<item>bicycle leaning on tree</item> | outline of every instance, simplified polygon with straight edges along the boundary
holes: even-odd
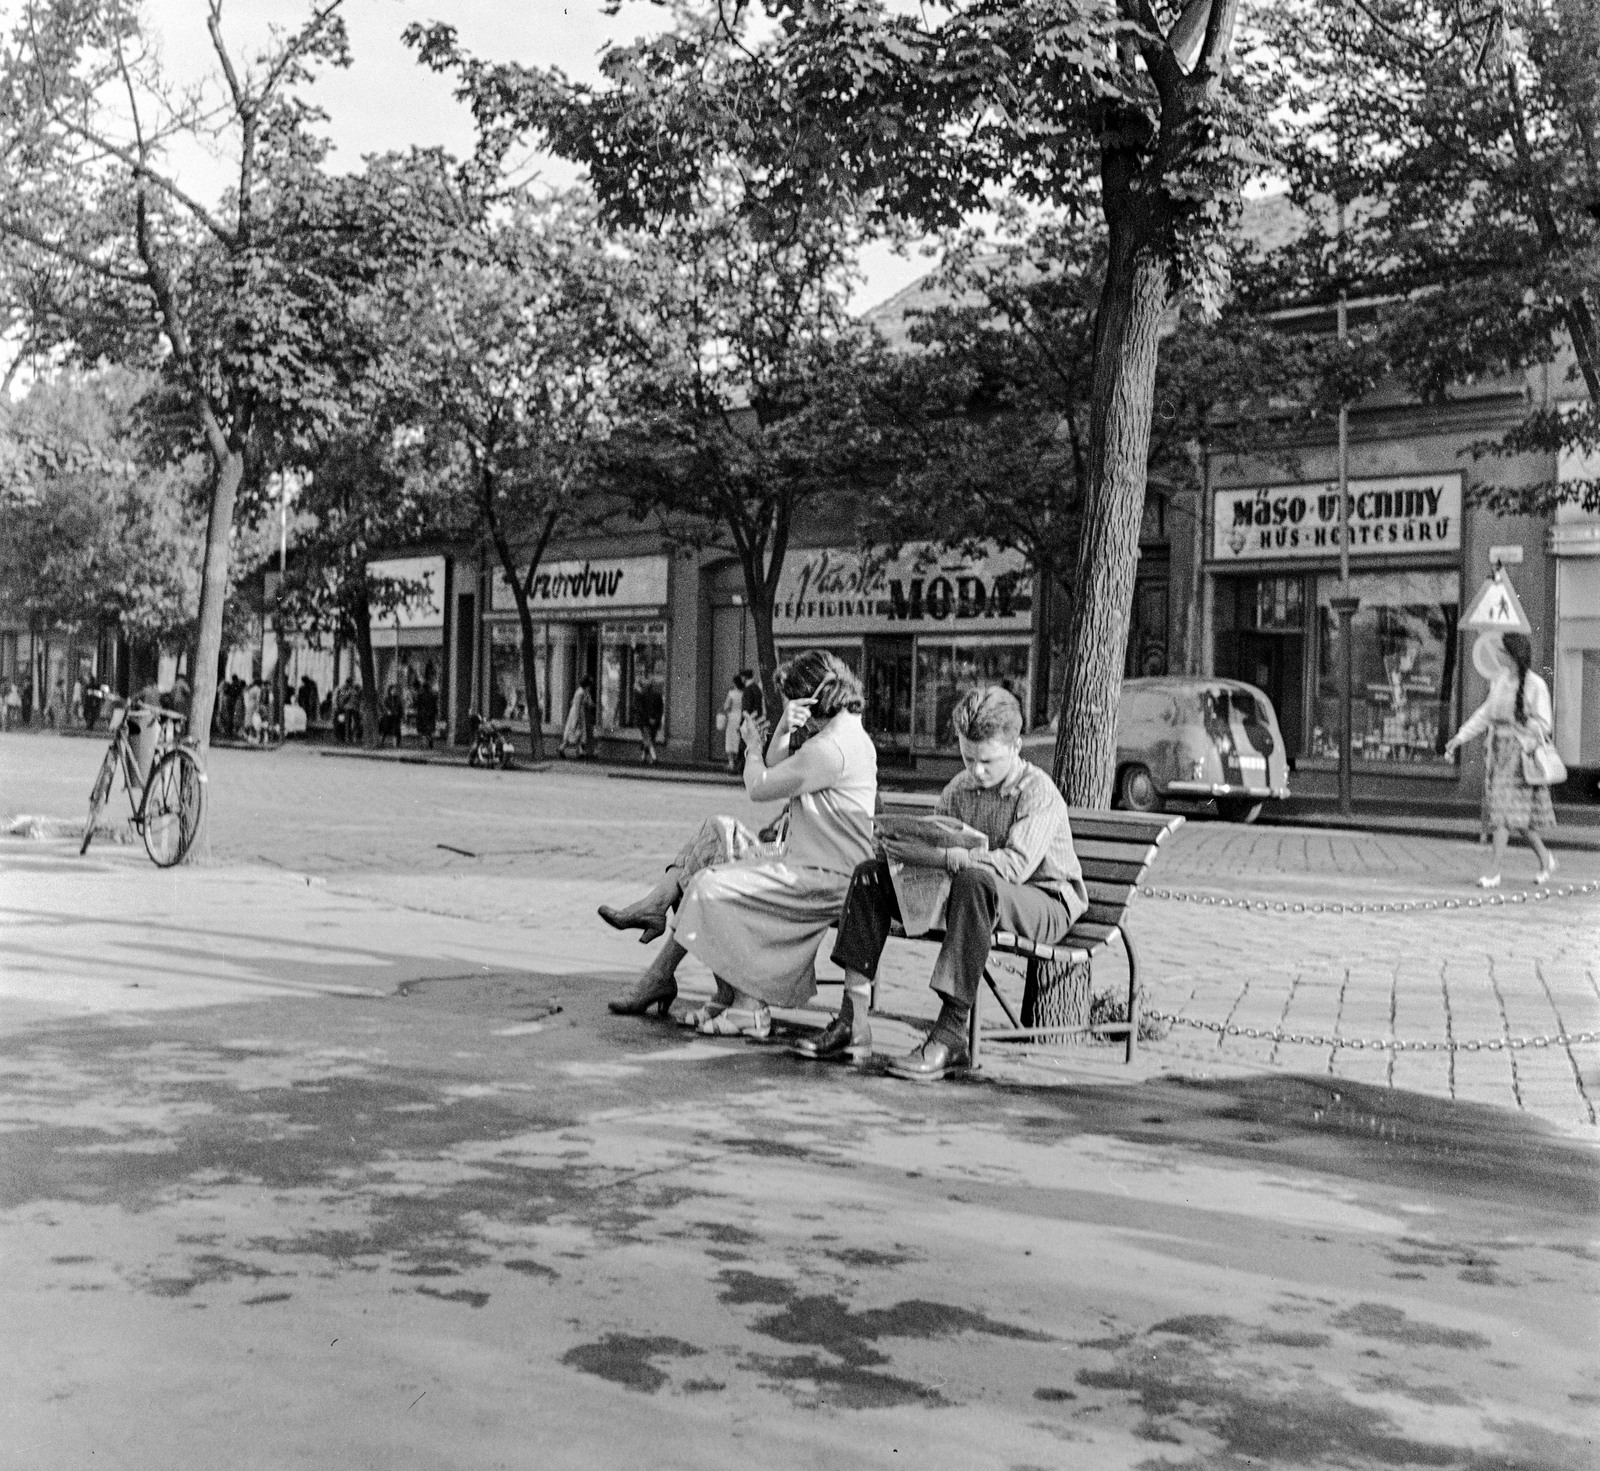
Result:
[[[110,710],[109,727],[112,738],[91,793],[89,813],[79,855],[86,853],[120,768],[130,805],[133,826],[141,835],[147,852],[156,866],[169,867],[180,863],[189,851],[200,824],[206,778],[193,742],[179,737],[185,717],[147,703],[118,699],[103,689],[102,698]],[[143,736],[154,734],[154,747],[142,752]]]

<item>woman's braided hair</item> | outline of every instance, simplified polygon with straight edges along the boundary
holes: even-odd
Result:
[[[1512,632],[1502,635],[1502,645],[1516,666],[1517,676],[1517,686],[1514,705],[1514,721],[1520,726],[1525,720],[1525,706],[1524,691],[1532,659],[1532,646],[1528,636]]]

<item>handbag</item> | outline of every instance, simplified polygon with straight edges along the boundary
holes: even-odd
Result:
[[[726,711],[722,711],[717,713],[715,722],[716,728],[719,732],[727,730],[728,718]]]
[[[1523,780],[1529,787],[1547,787],[1562,784],[1567,778],[1567,769],[1553,743],[1547,739],[1543,739],[1531,749],[1525,749],[1521,755],[1521,767]]]

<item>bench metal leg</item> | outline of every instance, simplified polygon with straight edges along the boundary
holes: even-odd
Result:
[[[1137,951],[1131,935],[1124,924],[1119,929],[1128,961],[1129,977],[1127,1012],[1129,1028],[1126,1041],[1125,1062],[1131,1064],[1134,1059],[1139,1021],[1140,992],[1139,988]]]
[[[993,977],[992,972],[986,967],[984,973],[984,979],[1012,1027],[1017,1028],[1021,1027],[1021,1022],[1006,1000]]]

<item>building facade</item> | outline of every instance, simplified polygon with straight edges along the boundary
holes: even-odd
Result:
[[[1348,519],[1350,593],[1361,600],[1351,622],[1353,791],[1359,801],[1408,806],[1477,807],[1484,782],[1481,742],[1448,759],[1443,744],[1488,692],[1471,656],[1476,633],[1460,627],[1466,608],[1497,565],[1508,575],[1531,624],[1535,667],[1553,683],[1559,744],[1571,760],[1595,749],[1596,719],[1583,690],[1594,636],[1600,633],[1600,591],[1585,578],[1592,518],[1501,516],[1473,505],[1472,490],[1491,474],[1496,484],[1536,484],[1550,473],[1539,458],[1477,460],[1471,447],[1501,433],[1526,412],[1527,388],[1518,383],[1489,387],[1437,409],[1391,395],[1365,404],[1351,415]],[[1330,799],[1337,791],[1342,651],[1332,600],[1340,591],[1338,453],[1331,436],[1256,456],[1220,458],[1209,465],[1196,592],[1199,672],[1244,679],[1270,695],[1293,763],[1295,796]],[[1569,794],[1586,785],[1580,771]]]

